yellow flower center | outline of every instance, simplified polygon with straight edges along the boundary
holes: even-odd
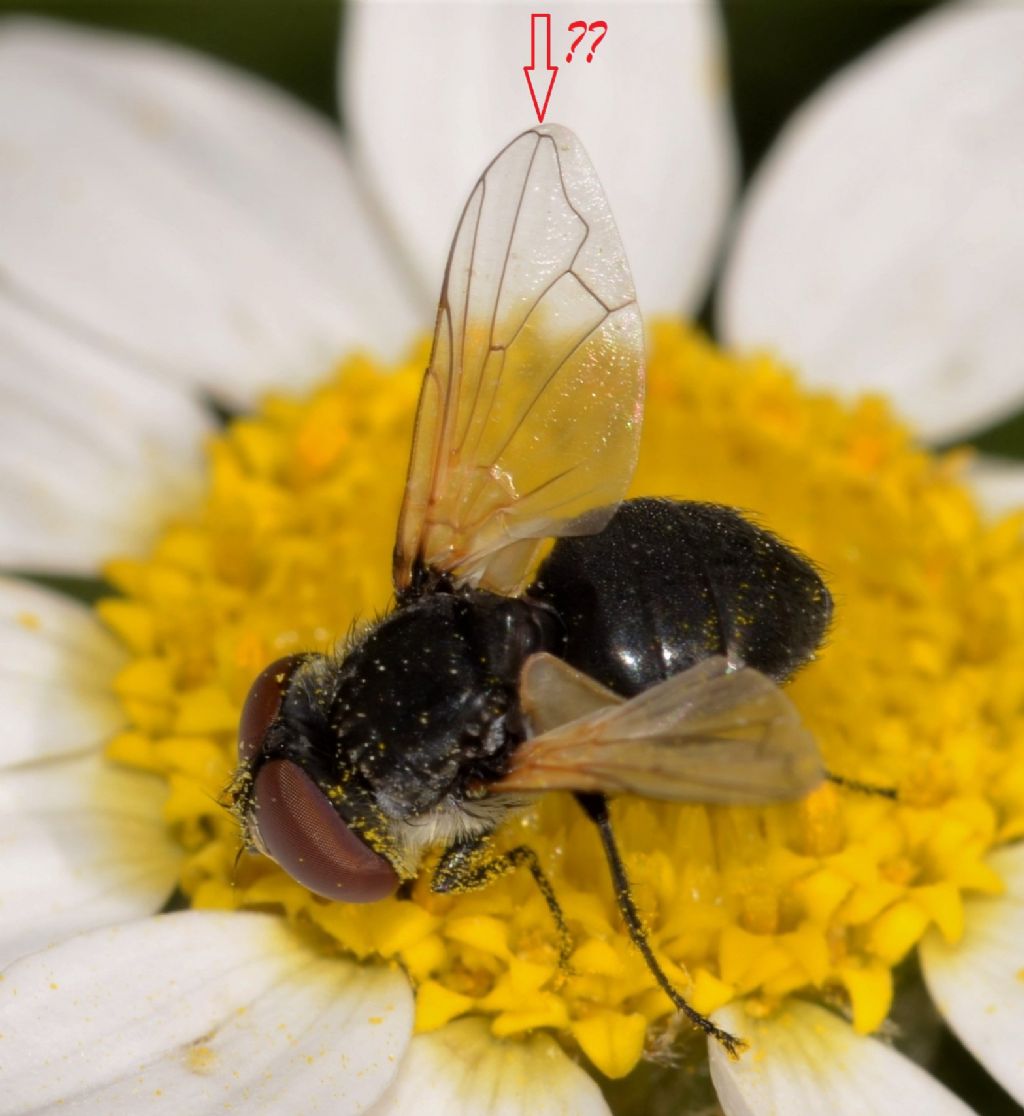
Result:
[[[984,856],[993,844],[1024,835],[1024,551],[1021,516],[986,526],[957,477],[962,458],[932,456],[918,449],[878,399],[846,407],[828,396],[808,394],[768,358],[736,360],[674,323],[653,329],[643,446],[633,492],[715,501],[742,508],[818,562],[837,600],[836,619],[829,643],[789,688],[833,773],[899,788],[898,803],[825,786],[801,803],[763,808],[679,806],[625,798],[613,803],[613,819],[638,903],[664,968],[699,1011],[707,1013],[739,996],[763,1011],[797,990],[847,998],[857,1030],[868,1033],[886,1018],[892,995],[892,970],[933,924],[951,942],[962,934],[962,895],[1001,889]],[[187,851],[180,885],[196,908],[270,907],[322,932],[349,954],[399,961],[417,986],[417,1026],[428,1031],[463,1013],[485,1013],[499,1037],[544,1027],[563,1032],[610,1077],[628,1073],[673,1012],[621,924],[597,835],[569,795],[549,795],[531,812],[508,824],[498,840],[532,845],[552,882],[575,942],[571,976],[559,972],[557,931],[529,872],[520,871],[479,892],[449,898],[430,894],[428,866],[408,896],[366,905],[330,904],[312,896],[262,856],[240,857],[237,821],[220,804],[234,769],[236,721],[249,684],[266,662],[296,650],[325,649],[389,605],[391,551],[425,349],[395,370],[355,357],[309,399],[275,397],[212,441],[208,495],[192,515],[168,528],[148,559],[113,561],[107,573],[123,596],[102,602],[100,613],[135,656],[114,682],[132,725],[108,746],[111,759],[163,773],[169,784],[165,816]]]

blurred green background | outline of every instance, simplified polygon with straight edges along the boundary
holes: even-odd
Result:
[[[265,76],[333,119],[340,119],[335,97],[337,45],[344,13],[334,0],[0,0],[0,13],[33,13],[137,32],[185,44]],[[748,178],[788,115],[830,74],[883,37],[936,5],[935,1],[895,3],[823,0],[737,0],[723,4],[730,59],[733,106],[741,145],[744,175]],[[942,1025],[927,999],[917,968],[912,963],[902,970],[894,1041],[962,1096],[982,1116],[1022,1116],[1024,1111],[995,1084]],[[678,1113],[680,1071],[645,1066],[624,1082],[613,1083],[607,1090],[617,1112]],[[1024,417],[1024,412],[974,440],[986,451],[1024,458]],[[704,1104],[708,1113],[717,1111],[706,1073],[696,1070],[687,1080],[687,1107]],[[898,1033],[901,1019],[905,1020],[912,1045]]]

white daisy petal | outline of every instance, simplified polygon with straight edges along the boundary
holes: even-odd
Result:
[[[967,903],[965,936],[959,944],[947,945],[939,934],[930,934],[921,944],[920,955],[926,982],[934,1001],[954,1031],[991,1075],[1024,1105],[1024,1047],[1020,1038],[1024,1023],[1024,845],[1018,844],[993,853],[990,864],[1003,876],[1008,891],[1000,898],[976,898]]]
[[[567,26],[582,16],[577,4],[549,3],[553,64],[559,66],[545,120],[567,125],[578,133],[599,173],[631,261],[641,307],[648,313],[693,310],[701,301],[733,189],[737,161],[728,105],[724,49],[716,8],[709,0],[674,0],[670,3],[637,5],[594,3],[585,10],[587,21],[605,20],[608,29],[588,65],[586,52],[601,30],[589,32],[569,65],[564,61],[574,38]],[[537,7],[522,0],[472,5],[450,1],[407,4],[367,0],[348,5],[342,67],[344,115],[373,193],[383,201],[398,242],[412,250],[415,272],[429,302],[436,298],[451,236],[471,185],[501,145],[537,121],[523,70],[531,56],[531,15]]]
[[[38,21],[11,20],[0,29],[0,244],[6,287],[90,340],[147,367],[203,384],[231,401],[246,401],[268,383],[297,385],[324,373],[343,351],[355,345],[403,346],[416,324],[393,269],[369,225],[333,128],[267,85],[178,48]]]
[[[110,554],[136,552],[150,540],[158,525],[198,492],[201,481],[201,446],[212,424],[208,413],[185,391],[150,374],[143,374],[12,299],[0,284],[0,470],[5,480],[0,492],[0,564],[10,568],[92,573]]]
[[[771,347],[802,370],[811,382],[855,392],[868,388],[886,391],[926,437],[945,440],[967,434],[1024,403],[1024,221],[1020,220],[1024,185],[1024,6],[1017,4],[950,4],[919,20],[837,76],[798,113],[755,178],[727,270],[719,306],[721,332],[732,345]]]
[[[838,1116],[876,1116],[895,1112],[926,1113],[930,1116],[971,1116],[972,1110],[912,1061],[877,1040],[856,1035],[846,1022],[824,1009],[809,1003],[790,1002],[773,1018],[757,1021],[735,1006],[715,1013],[715,1022],[748,1041],[749,1049],[735,1062],[712,1040],[709,1045],[711,1075],[726,1116],[793,1116],[798,1113]]]
[[[170,839],[160,813],[167,790],[166,783],[152,776],[118,769],[97,756],[89,756],[0,773],[0,966],[77,933],[158,911],[173,889],[182,857],[181,849]]]
[[[4,729],[0,744],[0,769],[95,750],[123,724],[123,714],[111,690],[111,680],[126,658],[111,635],[103,629],[92,612],[82,604],[35,586],[12,579],[0,578],[0,706],[4,711]]]
[[[966,473],[966,478],[984,508],[991,514],[998,515],[1024,508],[1024,461],[985,455],[977,455],[972,459]]]
[[[372,1116],[462,1116],[605,1116],[610,1112],[596,1083],[547,1035],[537,1034],[524,1041],[504,1041],[493,1038],[484,1019],[465,1019],[454,1022],[435,1032],[414,1037],[394,1083],[372,1109]]]
[[[313,952],[278,919],[263,914],[188,912],[157,917],[84,935],[25,959],[6,970],[0,988],[4,1037],[0,1045],[0,1113],[13,1115],[52,1110],[80,1114],[166,1110],[185,1115],[239,1110],[249,1115],[363,1112],[383,1093],[395,1075],[412,1029],[412,996],[404,977],[381,966],[365,966]]]

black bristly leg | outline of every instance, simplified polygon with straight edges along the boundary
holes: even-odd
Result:
[[[826,771],[825,779],[838,787],[855,792],[889,799],[899,801],[899,792],[894,788],[860,781]]]
[[[649,969],[659,985],[677,1009],[685,1014],[692,1023],[719,1042],[734,1060],[747,1045],[743,1040],[716,1026],[710,1019],[696,1011],[670,982],[654,955],[648,935],[635,904],[624,865],[612,832],[606,796],[599,794],[577,793],[575,797],[586,814],[597,826],[610,868],[617,903],[631,940],[641,953]]]
[[[467,892],[485,887],[497,879],[523,865],[528,867],[552,915],[559,934],[559,966],[564,973],[570,972],[569,960],[572,950],[572,941],[564,915],[551,884],[541,866],[534,850],[527,846],[518,846],[504,853],[496,853],[487,837],[480,837],[454,843],[444,851],[434,871],[430,890],[439,894]]]

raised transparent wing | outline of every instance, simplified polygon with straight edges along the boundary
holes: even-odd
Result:
[[[470,195],[453,242],[445,274],[430,361],[421,390],[408,476],[395,544],[394,581],[399,592],[410,586],[418,567],[444,573],[458,582],[512,595],[520,591],[541,539],[601,531],[625,493],[635,466],[642,414],[644,361],[642,324],[624,251],[598,179],[578,139],[565,128],[551,125],[532,129],[511,142],[488,167]]]
[[[815,740],[802,725],[796,707],[772,681],[751,668],[730,669],[725,658],[712,657],[626,701],[553,656],[544,654],[531,657],[523,668],[519,696],[536,734],[513,753],[510,770],[494,790],[555,790],[627,792],[651,798],[682,802],[754,804],[802,797],[821,782],[825,774]]]

